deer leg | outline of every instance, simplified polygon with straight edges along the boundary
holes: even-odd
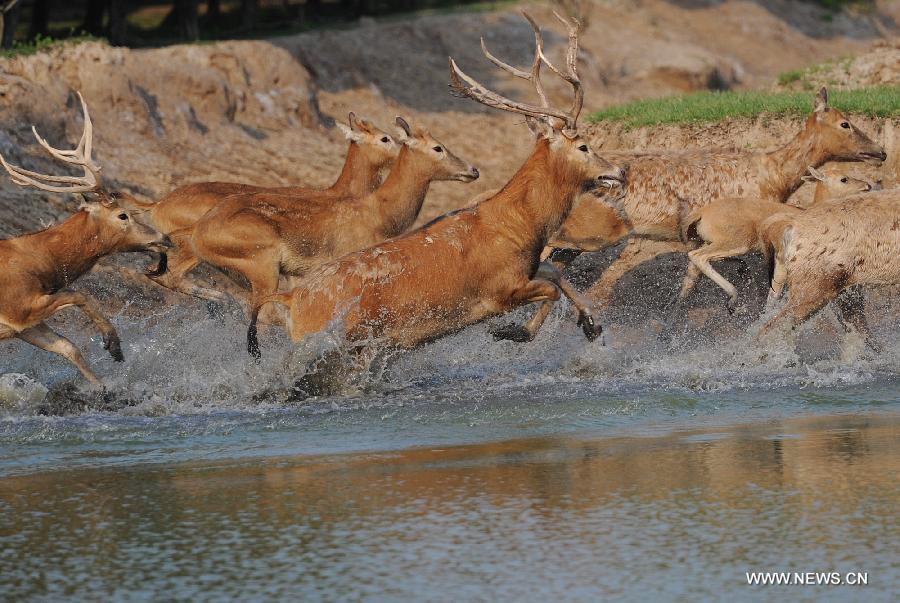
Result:
[[[124,358],[119,337],[114,327],[103,314],[97,303],[92,297],[80,292],[63,291],[55,294],[43,297],[39,303],[35,318],[39,320],[44,320],[63,308],[74,306],[79,307],[88,317],[101,333],[104,349],[108,350],[113,359],[118,362],[122,362]]]
[[[250,323],[248,327],[247,339],[248,353],[258,361],[262,355],[259,346],[257,328],[257,319],[263,299],[277,291],[280,276],[278,264],[272,266],[252,267],[257,269],[243,272],[250,282],[252,291],[250,302]]]
[[[210,301],[223,302],[227,300],[228,296],[221,292],[198,285],[188,278],[187,274],[200,263],[200,259],[193,254],[181,248],[174,263],[166,272],[159,276],[153,276],[148,274],[154,282],[168,289],[190,296]]]
[[[533,340],[537,335],[553,308],[553,301],[544,301],[524,326],[512,322],[490,330],[496,340],[506,339],[521,343]],[[582,252],[575,250],[559,250],[546,246],[541,254],[541,263],[538,267],[538,272],[544,271],[544,277],[548,274],[547,265],[556,271],[556,276],[551,271],[551,280],[558,284],[562,281],[562,271]],[[568,294],[564,288],[563,293],[571,300],[579,312],[587,311],[589,304],[567,281]],[[585,337],[592,341],[598,336],[598,331],[592,339],[588,332],[595,333],[594,318],[588,313],[589,320],[582,320],[583,314],[579,314],[578,324],[584,331]],[[545,262],[552,256],[558,256],[549,262]],[[563,253],[553,254],[560,251]]]
[[[610,305],[612,292],[617,282],[627,273],[639,265],[651,260],[660,255],[677,251],[683,251],[685,247],[683,243],[672,241],[658,241],[632,238],[627,244],[618,257],[604,272],[600,279],[596,282],[585,292],[585,296],[594,302],[594,308],[604,309]]]
[[[790,299],[787,305],[765,324],[761,327],[755,338],[758,341],[776,327],[786,321],[792,330],[804,322],[835,298],[838,292],[836,288],[824,281],[804,284],[802,288],[792,292]]]
[[[873,352],[877,353],[881,352],[881,347],[875,339],[871,331],[864,313],[864,293],[861,285],[855,285],[844,291],[836,300],[837,317],[846,331],[849,331],[851,327],[856,329],[864,338],[866,344]]]
[[[62,356],[78,368],[84,377],[93,384],[99,386],[103,384],[90,369],[78,349],[69,340],[55,332],[43,322],[37,325],[16,334],[19,339],[52,353]]]
[[[529,281],[521,288],[513,292],[510,298],[511,303],[515,306],[536,302],[543,302],[536,315],[525,326],[512,323],[492,330],[492,334],[496,340],[510,340],[521,343],[531,341],[540,327],[552,307],[553,303],[559,299],[560,291],[556,284],[546,279],[538,278]]]
[[[535,276],[537,278],[544,278],[553,282],[572,303],[578,312],[577,325],[581,327],[587,339],[593,341],[602,334],[602,327],[595,321],[590,304],[575,288],[569,281],[564,278],[560,270],[555,263],[541,262]],[[524,328],[528,329],[535,321],[535,317],[543,313],[543,317],[533,332],[535,333],[549,313],[549,308],[545,308],[549,302],[544,302],[536,314]]]
[[[768,309],[774,306],[776,300],[780,299],[783,293],[787,279],[787,270],[786,265],[781,259],[778,254],[775,254],[773,261],[772,278],[771,276],[770,290],[768,295],[766,305]]]
[[[694,265],[705,275],[712,280],[729,295],[728,310],[733,313],[737,300],[737,289],[711,266],[711,261],[742,255],[750,251],[749,247],[744,245],[728,248],[723,248],[709,245],[692,251],[688,253],[689,260]]]

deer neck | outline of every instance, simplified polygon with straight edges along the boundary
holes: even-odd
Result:
[[[62,223],[34,235],[55,268],[57,280],[64,286],[68,285],[90,270],[101,257],[111,252],[105,237],[96,221],[85,211],[81,211]]]
[[[822,149],[813,124],[808,120],[803,130],[784,146],[768,154],[770,161],[770,176],[762,187],[764,191],[774,198],[783,202],[787,200],[789,196],[799,188],[802,183],[801,177],[805,174],[809,166],[818,168],[829,160],[829,155]]]
[[[389,238],[401,234],[411,227],[417,218],[433,177],[433,172],[431,164],[416,157],[404,145],[396,162],[384,182],[372,195],[374,207],[379,222],[377,226],[384,238]]]
[[[366,159],[365,155],[358,143],[351,140],[342,170],[338,178],[329,190],[336,193],[357,197],[370,193],[376,186],[381,167]]]
[[[532,154],[499,194],[483,203],[489,214],[486,222],[495,224],[501,235],[510,240],[520,249],[538,256],[554,233],[558,230],[568,215],[581,189],[581,179],[560,161],[554,161],[548,140],[540,139]]]

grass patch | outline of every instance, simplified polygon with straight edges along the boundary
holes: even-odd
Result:
[[[702,91],[682,96],[643,100],[605,109],[588,116],[592,122],[611,121],[623,123],[629,128],[662,124],[699,123],[717,122],[727,118],[744,117],[755,117],[761,114],[780,115],[806,115],[812,110],[813,96],[808,92],[776,92],[750,91],[742,92],[728,91],[724,92]],[[846,91],[834,91],[829,94],[830,105],[843,111],[875,117],[900,117],[900,86],[879,86]]]
[[[24,56],[36,54],[40,52],[46,51],[58,45],[71,43],[75,44],[83,42],[102,39],[86,34],[82,34],[62,39],[58,39],[48,36],[39,35],[27,42],[22,42],[16,41],[11,48],[0,51],[0,57],[5,58],[9,58],[17,56]]]

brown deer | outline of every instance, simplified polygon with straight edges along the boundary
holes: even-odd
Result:
[[[843,290],[858,285],[900,285],[900,188],[849,196],[811,208],[790,218],[773,224],[767,236],[780,239],[777,253],[785,266],[781,279],[791,290],[786,306],[761,328],[759,336],[765,335],[777,325],[786,323],[794,329],[838,296]],[[866,342],[873,350],[879,350],[863,316],[861,297],[838,304],[839,317],[844,325],[852,324],[865,336]]]
[[[318,264],[396,236],[409,229],[417,218],[431,181],[458,181],[469,184],[480,176],[477,169],[454,154],[423,128],[412,129],[402,117],[395,121],[402,131],[400,153],[384,182],[373,192],[362,197],[339,197],[326,193],[311,194],[304,197],[264,193],[231,196],[203,217],[192,230],[191,243],[194,253],[191,263],[183,262],[172,271],[177,276],[202,261],[219,268],[232,271],[246,278],[251,288],[250,308],[255,307],[263,297],[277,291],[280,277],[301,277]]]
[[[142,212],[143,219],[163,233],[171,236],[176,248],[172,253],[174,270],[167,272],[168,257],[161,255],[159,267],[147,274],[161,285],[180,292],[205,299],[222,300],[225,296],[219,292],[198,286],[186,278],[185,264],[192,266],[193,254],[190,248],[190,231],[199,220],[220,202],[231,195],[267,192],[299,197],[322,193],[338,198],[363,196],[373,191],[381,181],[381,173],[397,156],[399,147],[394,138],[371,123],[349,112],[348,125],[336,124],[350,142],[341,174],[329,188],[322,190],[295,186],[279,187],[265,187],[229,182],[205,182],[186,185],[176,189],[157,202],[143,202],[129,196],[126,202]]]
[[[289,331],[294,342],[322,329],[331,321],[341,319],[350,345],[360,346],[370,337],[383,338],[402,348],[409,348],[528,303],[559,299],[558,283],[537,274],[543,248],[565,218],[577,196],[583,191],[622,182],[624,171],[596,155],[577,131],[577,120],[583,106],[583,88],[577,73],[578,25],[556,15],[569,29],[565,71],[557,68],[544,56],[541,30],[527,13],[522,13],[534,29],[536,49],[531,71],[519,70],[493,57],[481,43],[487,58],[506,71],[531,82],[541,102],[537,105],[513,101],[483,86],[465,73],[450,58],[451,86],[455,92],[485,105],[524,115],[537,140],[530,157],[500,192],[471,206],[446,214],[417,230],[317,267],[294,291],[264,297],[253,309],[248,336],[249,353],[259,356],[256,334],[256,316],[262,303],[274,303],[290,308]],[[572,107],[567,111],[549,106],[540,78],[542,63],[570,84],[574,92]]]
[[[691,232],[706,244],[688,253],[689,265],[678,297],[679,301],[684,300],[694,288],[701,273],[710,278],[729,295],[728,305],[729,311],[733,311],[737,301],[737,289],[712,267],[710,262],[746,254],[754,250],[768,256],[770,248],[768,237],[762,236],[764,224],[777,219],[789,219],[805,209],[784,203],[773,201],[743,198],[729,198],[718,200],[694,210],[683,223],[683,239],[687,242]],[[813,206],[832,199],[872,190],[873,185],[866,181],[849,176],[843,168],[827,167],[822,172],[811,166],[803,180],[816,183]]]
[[[114,253],[140,251],[162,252],[170,245],[164,235],[134,220],[129,210],[121,206],[114,196],[101,189],[100,168],[92,159],[92,125],[87,106],[79,92],[84,116],[84,132],[75,150],[60,150],[52,147],[33,130],[37,140],[54,158],[82,169],[84,176],[57,176],[40,174],[10,164],[0,155],[0,161],[17,185],[34,187],[44,191],[90,194],[96,195],[96,201],[85,201],[75,215],[57,225],[35,233],[0,241],[0,263],[4,268],[0,273],[0,340],[15,337],[43,349],[63,356],[78,368],[87,380],[94,384],[100,383],[75,346],[67,339],[53,331],[44,321],[61,309],[72,306],[80,307],[102,333],[104,347],[117,362],[123,360],[119,338],[113,326],[100,310],[96,301],[87,294],[64,289],[90,270],[101,257]]]
[[[595,251],[613,245],[627,237],[632,237],[618,257],[585,295],[600,307],[605,307],[616,282],[627,272],[663,253],[686,250],[679,241],[683,219],[696,209],[719,199],[731,197],[744,197],[783,203],[802,183],[801,178],[810,165],[817,168],[830,161],[853,161],[882,162],[886,157],[884,150],[853,125],[842,112],[828,106],[827,91],[823,87],[815,97],[814,110],[799,133],[783,147],[769,152],[742,150],[693,150],[678,152],[614,152],[603,154],[606,158],[628,164],[629,174],[624,195],[616,207],[601,203],[580,203],[571,213],[557,235],[550,240],[551,247]],[[537,315],[529,325],[536,331],[543,319]],[[548,314],[547,309],[543,308],[538,313]]]

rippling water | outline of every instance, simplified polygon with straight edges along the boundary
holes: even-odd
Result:
[[[275,332],[264,336],[264,363],[247,363],[239,319],[158,315],[141,322],[120,318],[128,361],[119,367],[106,360],[91,341],[80,340],[111,388],[104,396],[66,387],[75,374],[64,364],[18,344],[4,344],[11,369],[42,377],[52,390],[56,406],[0,408],[0,591],[7,598],[65,598],[215,600],[226,598],[454,600],[714,599],[725,593],[738,600],[893,600],[900,584],[898,503],[900,499],[900,413],[894,369],[900,356],[892,347],[876,358],[834,343],[826,324],[794,353],[786,348],[759,349],[740,337],[676,350],[649,344],[639,330],[611,329],[606,346],[586,343],[560,310],[535,343],[524,345],[492,342],[481,325],[410,354],[372,358],[341,394],[299,402],[288,401],[292,380],[329,336],[294,351]],[[748,587],[745,571],[868,571],[868,587]]]

